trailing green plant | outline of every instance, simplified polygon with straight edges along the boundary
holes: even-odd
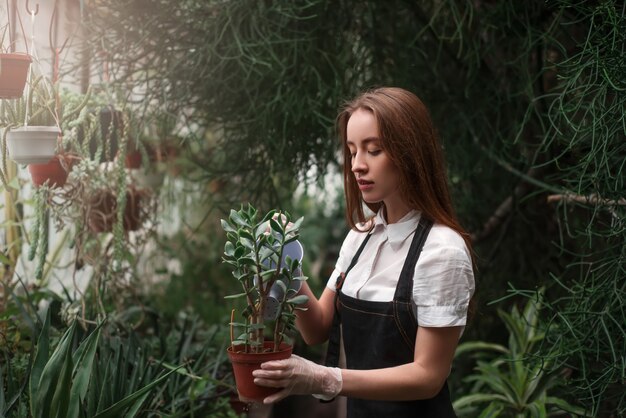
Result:
[[[456,352],[456,358],[470,354],[476,359],[475,373],[464,378],[464,395],[453,402],[454,409],[459,416],[476,417],[509,416],[518,418],[556,416],[588,416],[583,408],[572,405],[565,400],[554,395],[565,384],[564,370],[553,370],[550,366],[550,359],[543,359],[535,355],[537,349],[544,341],[547,329],[541,323],[539,317],[543,296],[543,292],[538,292],[536,299],[528,300],[521,313],[515,305],[509,313],[499,310],[498,314],[509,333],[508,346],[480,341],[465,342],[459,345]]]
[[[291,223],[291,215],[285,211],[270,210],[259,221],[258,212],[250,203],[247,208],[241,207],[239,211],[231,210],[228,220],[221,219],[221,224],[228,238],[224,248],[223,261],[231,267],[233,276],[241,285],[243,293],[227,296],[228,299],[241,298],[247,302],[243,313],[244,322],[231,322],[231,326],[242,327],[244,332],[230,343],[234,345],[243,345],[245,352],[262,352],[266,327],[264,315],[265,305],[273,285],[281,288],[282,299],[278,301],[278,312],[271,339],[274,343],[274,351],[277,351],[287,332],[294,330],[295,310],[304,309],[298,306],[307,302],[307,296],[298,294],[291,284],[295,281],[303,281],[308,278],[296,274],[300,266],[299,260],[285,257],[283,267],[283,251],[286,245],[297,240],[303,217]]]
[[[34,197],[34,223],[33,221],[30,237],[31,241],[27,259],[33,261],[37,256],[35,274],[35,279],[39,281],[43,279],[43,273],[46,260],[48,254],[49,228],[49,219],[47,207],[50,194],[50,188],[45,184],[35,189]]]

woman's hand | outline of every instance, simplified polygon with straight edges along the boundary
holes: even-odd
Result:
[[[332,368],[319,365],[293,354],[289,359],[265,362],[261,365],[261,369],[255,370],[253,374],[255,384],[268,387],[283,388],[281,391],[265,398],[263,403],[267,404],[279,401],[292,394],[311,394],[320,399],[329,400],[337,396],[342,389],[342,376],[340,368]]]

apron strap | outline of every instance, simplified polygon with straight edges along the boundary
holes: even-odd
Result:
[[[415,231],[414,236],[409,249],[406,260],[401,271],[399,281],[394,296],[394,301],[408,303],[412,301],[413,286],[415,271],[415,267],[433,223],[432,221],[422,216]]]
[[[349,271],[353,268],[371,236],[371,234],[368,234],[353,257],[349,266],[345,273],[341,273],[336,282],[335,291],[334,312],[332,324],[330,331],[327,351],[325,365],[329,367],[337,367],[339,362],[340,345],[341,335],[340,329],[341,319],[338,307],[339,295],[345,279]]]

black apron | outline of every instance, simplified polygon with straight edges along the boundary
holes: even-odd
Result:
[[[339,325],[342,325],[343,339],[346,356],[346,365],[348,369],[366,370],[392,367],[413,362],[418,323],[413,311],[412,303],[413,278],[415,266],[433,223],[422,217],[416,230],[397,285],[393,301],[389,302],[378,302],[361,300],[347,296],[341,292],[344,278],[357,261],[370,236],[367,236],[353,258],[347,271],[337,282],[335,310],[326,359],[326,366],[338,367],[341,332]],[[376,401],[351,398],[347,399],[347,418],[379,418],[383,417],[404,418],[451,418],[456,416],[451,403],[447,381],[440,392],[431,399],[408,401]]]

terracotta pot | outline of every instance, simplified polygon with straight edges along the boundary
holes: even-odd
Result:
[[[10,158],[18,164],[44,164],[49,162],[52,157],[56,154],[57,140],[61,132],[59,128],[55,126],[23,126],[18,128],[12,129],[7,133],[6,139]]]
[[[179,146],[174,143],[165,142],[161,144],[160,143],[155,152],[156,156],[156,161],[160,162],[165,164],[167,171],[171,176],[175,177],[181,174],[181,166],[178,161],[180,154]]]
[[[0,99],[14,99],[22,96],[27,78],[28,72],[32,59],[28,54],[18,53],[11,53],[7,54],[0,54]]]
[[[125,159],[125,164],[126,168],[133,169],[137,169],[141,167],[142,163],[142,155],[140,151],[139,150],[135,150],[133,151],[129,151],[126,156]]]
[[[93,194],[88,203],[89,207],[88,222],[90,229],[95,232],[111,232],[116,221],[117,217],[117,199],[113,192],[109,190],[102,190]],[[133,189],[129,188],[126,193],[126,206],[124,212],[123,226],[125,231],[134,231],[140,228],[143,222],[142,211],[142,200],[145,196],[145,191],[138,189]]]
[[[30,164],[28,167],[34,185],[38,187],[43,185],[47,181],[51,188],[62,187],[65,185],[69,172],[74,164],[77,160],[74,156],[66,155],[55,155],[48,163],[40,164]]]
[[[273,360],[280,360],[289,358],[292,353],[292,347],[285,343],[281,343],[279,351],[272,353],[274,343],[267,340],[264,344],[265,353],[243,353],[243,346],[235,346],[234,351],[232,346],[227,349],[227,353],[232,364],[236,385],[239,395],[240,400],[244,402],[261,402],[264,398],[281,390],[280,388],[272,388],[257,386],[253,380],[252,372],[260,368],[261,363]]]

